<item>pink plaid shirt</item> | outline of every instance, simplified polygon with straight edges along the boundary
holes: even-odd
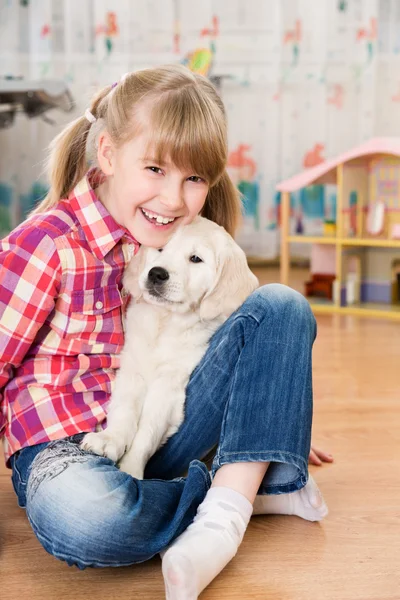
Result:
[[[100,181],[93,169],[81,180],[67,199],[61,201],[51,211],[30,217],[0,242],[0,435],[4,436],[4,449],[7,466],[10,456],[21,448],[87,431],[94,431],[98,424],[105,425],[106,409],[124,341],[122,318],[125,297],[121,282],[124,268],[139,246],[129,233],[117,224],[94,193],[93,188]]]

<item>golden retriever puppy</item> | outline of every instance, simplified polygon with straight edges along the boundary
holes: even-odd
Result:
[[[110,401],[106,430],[87,434],[80,445],[85,449],[119,462],[121,469],[137,478],[142,478],[147,461],[166,440],[176,432],[184,419],[185,390],[191,374],[206,352],[209,340],[218,327],[231,315],[258,286],[258,281],[249,269],[244,252],[223,228],[204,218],[198,216],[191,224],[180,228],[163,249],[141,248],[125,270],[124,287],[133,296],[126,314],[125,329],[126,336],[119,369]]]

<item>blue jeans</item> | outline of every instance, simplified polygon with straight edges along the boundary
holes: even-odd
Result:
[[[149,461],[143,481],[135,479],[118,469],[113,461],[82,450],[79,446],[84,434],[21,449],[11,459],[13,485],[21,507],[26,507],[27,516],[35,534],[45,549],[56,557],[80,568],[130,565],[150,559],[186,529],[193,519],[211,484],[211,479],[206,465],[199,460],[218,444],[212,467],[213,475],[221,465],[239,462],[271,462],[259,491],[263,494],[282,494],[301,489],[307,483],[312,417],[312,347],[316,332],[316,324],[308,303],[300,294],[284,286],[273,284],[258,288],[213,336],[208,351],[193,373],[187,388],[185,421],[179,430]]]

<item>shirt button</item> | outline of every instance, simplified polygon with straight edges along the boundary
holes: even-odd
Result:
[[[100,309],[103,308],[103,302],[99,301],[98,300],[95,304],[96,309]]]

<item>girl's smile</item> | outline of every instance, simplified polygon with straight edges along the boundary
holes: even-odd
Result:
[[[142,213],[146,220],[154,226],[166,228],[180,217],[169,217],[161,215],[152,211],[150,211],[140,206]]]

